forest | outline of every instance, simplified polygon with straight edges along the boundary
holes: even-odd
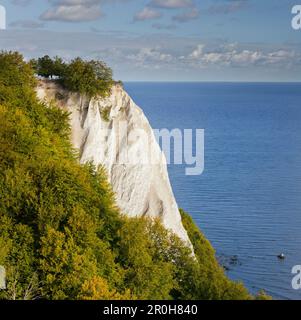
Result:
[[[36,98],[37,74],[43,74],[37,61],[26,62],[21,54],[14,52],[1,52],[0,57],[0,249],[0,265],[5,266],[7,277],[7,289],[0,291],[0,299],[17,300],[45,299],[50,300],[124,300],[165,299],[169,300],[268,299],[263,292],[254,298],[242,284],[230,281],[216,259],[214,249],[187,213],[181,210],[183,222],[194,248],[194,253],[176,236],[162,226],[160,221],[143,218],[129,218],[121,214],[115,203],[114,196],[103,167],[96,168],[91,162],[84,165],[79,164],[77,151],[73,149],[69,139],[70,129],[68,121],[68,114],[54,105],[47,106]],[[43,76],[57,76],[67,88],[89,95],[106,95],[112,84],[112,75],[108,69],[102,69],[102,62],[84,62],[79,58],[67,65],[60,60],[57,65],[61,71]],[[78,73],[88,71],[89,78],[81,78]]]

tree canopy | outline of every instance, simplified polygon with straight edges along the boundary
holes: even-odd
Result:
[[[66,65],[61,58],[57,57],[56,56],[53,60],[47,55],[44,56],[35,60],[36,59],[31,60],[32,67],[33,67],[38,75],[46,78],[55,77],[62,77],[65,71]]]
[[[187,246],[173,234],[162,226],[160,222],[144,218],[128,218],[121,215],[114,201],[114,196],[103,168],[96,168],[91,164],[81,165],[69,141],[69,133],[68,114],[53,105],[47,107],[37,99],[34,88],[36,82],[32,63],[26,63],[20,53],[2,52],[0,56],[0,248],[0,264],[6,268],[7,276],[7,290],[0,291],[0,299],[187,299],[248,299],[252,298],[243,286],[229,280],[217,262],[212,247],[187,214],[182,212],[184,225],[194,246],[195,258]],[[77,60],[73,62],[79,69],[83,66]]]
[[[53,78],[61,83],[66,89],[86,95],[90,97],[98,96],[107,96],[110,92],[111,87],[113,83],[113,76],[112,69],[107,66],[104,62],[96,60],[86,61],[78,57],[74,59],[69,63],[65,62],[59,57],[51,58],[47,55],[46,56],[36,59],[31,60],[31,64],[34,69],[36,74],[45,78]]]

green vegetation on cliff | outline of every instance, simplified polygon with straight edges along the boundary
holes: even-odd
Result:
[[[23,57],[17,53],[1,52],[0,57],[0,243],[0,264],[6,267],[8,289],[0,292],[0,299],[215,299],[247,299],[251,298],[244,287],[227,279],[217,262],[212,248],[188,215],[182,212],[184,225],[194,246],[196,258],[193,257],[189,249],[174,235],[163,228],[159,221],[153,221],[143,218],[130,219],[121,215],[114,201],[114,196],[103,169],[95,168],[92,164],[80,165],[77,156],[69,141],[68,115],[54,106],[48,107],[37,100],[35,92],[36,82],[31,64],[24,62]]]
[[[204,299],[211,299],[232,300],[247,299],[251,298],[244,286],[239,283],[232,282],[225,276],[223,268],[219,265],[215,257],[215,252],[209,241],[208,241],[195,224],[190,216],[182,210],[180,210],[184,227],[187,231],[194,248],[196,259],[197,257],[197,270],[193,278],[197,280],[195,291],[192,291],[192,295],[191,298]],[[205,276],[201,277],[198,277],[200,274]],[[191,287],[186,289],[191,291]]]
[[[112,74],[112,70],[104,62],[92,60],[90,61],[85,61],[80,58],[75,58],[69,63],[63,62],[62,58],[56,57],[52,59],[47,55],[36,60],[34,59],[30,62],[36,73],[38,75],[45,78],[54,78],[63,86],[70,91],[77,92],[84,94],[90,97],[99,96],[105,97],[109,94],[113,83]]]

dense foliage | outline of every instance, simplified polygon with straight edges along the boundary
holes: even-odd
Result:
[[[31,60],[31,64],[34,69],[36,74],[45,78],[53,78],[60,82],[66,89],[86,95],[90,97],[97,96],[107,96],[110,92],[111,87],[113,83],[112,75],[112,71],[104,62],[95,60],[85,61],[80,58],[76,58],[69,63],[63,62],[62,58],[56,57],[52,59],[47,55],[36,60],[35,59]]]
[[[58,77],[63,77],[65,72],[66,66],[67,66],[60,57],[56,57],[52,59],[47,55],[35,60],[35,59],[31,60],[32,67],[36,70],[35,71],[39,76],[47,78]]]
[[[121,216],[114,202],[114,197],[103,168],[95,169],[92,164],[80,165],[68,139],[69,134],[68,115],[54,106],[47,107],[37,100],[34,90],[36,82],[31,64],[25,63],[20,54],[1,52],[0,57],[0,248],[0,264],[6,267],[8,289],[0,292],[0,299],[35,299],[39,298],[54,299],[247,299],[251,298],[244,287],[227,279],[215,258],[213,249],[187,214],[182,212],[184,224],[194,246],[196,258],[192,256],[191,251],[175,236],[161,226],[160,222],[141,218],[132,219]]]

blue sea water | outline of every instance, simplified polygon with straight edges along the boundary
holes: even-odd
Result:
[[[293,277],[291,270],[294,265],[301,265],[301,84],[273,83],[126,83],[125,87],[136,103],[143,109],[153,128],[205,129],[205,172],[200,176],[186,176],[184,166],[169,165],[169,172],[174,192],[180,207],[189,212],[215,248],[218,256],[238,256],[239,263],[230,266],[228,273],[230,278],[242,281],[253,294],[262,288],[276,299],[301,299],[301,291],[292,290],[291,282]],[[277,259],[277,255],[282,252],[286,254],[286,259],[282,261]]]

